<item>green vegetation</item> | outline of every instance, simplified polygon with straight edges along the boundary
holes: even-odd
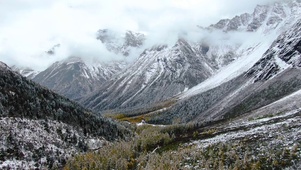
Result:
[[[275,116],[272,114],[266,114],[268,115],[264,115],[257,118],[255,119],[258,119],[271,118]]]
[[[212,136],[217,132],[216,129],[210,129],[206,131],[201,133],[200,135],[207,136]]]
[[[155,127],[148,125],[138,127],[136,131],[137,135],[132,141],[128,142],[123,141],[115,143],[111,145],[106,146],[95,152],[90,153],[83,155],[76,156],[74,159],[67,163],[66,169],[135,169],[139,166],[142,166],[147,163],[148,158],[153,154],[155,154],[156,150],[161,147],[167,145],[173,141],[173,138],[167,133],[162,131],[163,128],[159,127]]]
[[[127,110],[122,110],[122,113],[115,111],[112,110],[102,114],[104,115],[102,116],[106,117],[121,121],[126,121],[132,123],[139,123],[143,120],[147,121],[151,120],[156,116],[161,113],[162,109],[168,108],[175,104],[176,103],[176,99],[173,98],[162,102],[160,102],[150,106],[145,106],[133,109]]]
[[[104,147],[97,151],[77,156],[68,162],[65,167],[65,170],[74,169],[107,169],[130,170],[150,169],[155,170],[186,169],[275,169],[281,169],[292,166],[298,161],[300,161],[301,143],[295,143],[292,148],[282,145],[270,145],[268,141],[259,142],[255,140],[250,140],[246,138],[245,140],[231,141],[223,143],[217,143],[202,147],[195,145],[186,144],[186,138],[190,139],[197,138],[209,135],[213,136],[218,131],[215,129],[210,129],[200,133],[192,130],[192,126],[187,126],[181,125],[162,127],[156,127],[149,125],[137,127],[136,132],[137,136],[129,142],[118,142]]]
[[[78,104],[47,89],[17,74],[8,70],[9,71],[0,71],[0,117],[15,117],[26,118],[35,120],[46,119],[62,122],[75,127],[79,129],[83,129],[85,135],[100,136],[105,137],[108,141],[113,141],[120,138],[123,139],[132,136],[131,132],[125,127],[114,121],[106,119],[91,111],[84,108]]]

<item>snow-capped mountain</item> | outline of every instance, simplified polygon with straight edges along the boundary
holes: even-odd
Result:
[[[299,68],[301,67],[301,56],[300,58],[301,52],[301,20],[298,20],[292,27],[292,28],[280,35],[266,52],[261,60],[257,62],[255,66],[247,73],[254,74],[256,78],[255,82],[256,81],[263,80],[267,80],[287,69],[292,67]]]
[[[103,86],[98,92],[82,101],[84,105],[95,110],[100,110],[135,107],[140,109],[141,113],[148,114],[147,110],[155,111],[152,106],[161,111],[149,121],[155,123],[172,123],[176,121],[188,122],[193,120],[203,122],[231,118],[268,104],[300,89],[299,69],[296,69],[299,64],[300,36],[299,12],[301,8],[299,1],[286,1],[266,6],[258,6],[251,15],[249,23],[254,25],[256,16],[260,23],[250,31],[250,24],[231,31],[225,31],[224,27],[211,29],[212,33],[222,30],[226,35],[242,35],[246,38],[243,42],[231,41],[231,40],[220,43],[201,42],[193,43],[186,40],[181,40],[173,47],[159,46],[159,52],[154,52],[150,49],[143,52],[138,61],[123,74]],[[190,80],[198,80],[199,82],[187,81],[181,76],[178,82],[176,75],[178,74],[169,74],[169,69],[180,75],[190,74],[190,67],[177,67],[178,61],[184,60],[183,64],[199,63],[195,70],[197,74],[191,74]],[[177,101],[175,105],[166,107],[155,104],[164,101]],[[275,23],[270,20],[276,16],[281,17]],[[177,45],[184,47],[179,49],[182,55],[177,55]],[[139,115],[139,111],[136,109],[134,114]],[[192,58],[186,57],[190,54],[194,54]],[[159,62],[164,60],[166,55],[166,62]],[[199,79],[196,75],[202,75]],[[260,82],[257,80],[266,80]]]
[[[204,29],[209,31],[208,35],[197,43],[189,41],[189,39],[180,38],[178,42],[172,47],[163,46],[158,45],[144,51],[135,63],[129,66],[127,70],[116,78],[111,80],[106,83],[94,94],[81,101],[84,105],[95,110],[99,110],[134,107],[132,106],[150,105],[153,103],[162,101],[180,94],[180,99],[192,96],[206,91],[212,89],[241,75],[249,69],[264,56],[263,55],[269,48],[275,39],[287,29],[291,27],[298,18],[300,9],[300,2],[296,1],[286,1],[269,5],[257,6],[252,14],[244,14],[230,19],[222,20],[216,24]],[[210,36],[216,37],[216,34],[222,37],[216,42],[210,41]],[[240,41],[230,37],[244,37],[244,40]]]
[[[30,78],[28,79],[33,79],[38,73],[39,75],[39,71],[35,71],[34,69],[28,68],[19,67],[15,66],[11,66],[11,68],[15,71],[16,71],[25,77]]]
[[[172,48],[165,45],[158,45],[150,49],[146,49],[140,56],[137,61],[132,64],[127,70],[118,76],[118,77],[107,82],[95,93],[87,98],[83,103],[91,108],[98,110],[120,108],[142,105],[164,100],[192,87],[201,82],[210,76],[211,76],[214,70],[200,53],[199,55],[192,46],[185,39],[179,39],[177,43]]]
[[[60,94],[72,99],[76,99],[91,92],[96,89],[100,87],[101,85],[123,69],[126,65],[126,62],[118,61],[109,63],[105,63],[97,61],[93,61],[92,63],[87,62],[78,57],[70,57],[62,61],[59,61],[53,64],[45,70],[36,75],[32,80],[55,91]]]
[[[91,61],[84,60],[80,57],[68,57],[68,58],[54,63],[45,70],[43,71],[36,71],[30,68],[19,68],[13,65],[13,69],[28,78],[36,82],[53,90],[58,93],[74,100],[82,98],[82,96],[86,95],[98,88],[105,82],[121,71],[127,66],[127,62],[121,59],[116,61],[106,62],[98,61],[96,58]],[[145,39],[144,35],[140,33],[136,33],[128,31],[123,34],[120,34],[111,30],[104,29],[106,30],[98,30],[96,38],[102,42],[110,52],[112,52],[117,55],[122,54],[125,58],[130,54],[131,50],[138,48],[142,45]],[[60,44],[57,44],[44,53],[49,57],[55,54],[57,49],[60,48]]]
[[[299,53],[294,49],[291,48],[297,48],[298,38],[299,38],[298,33],[300,29],[298,25],[298,21],[301,7],[301,2],[295,1],[288,1],[281,3],[276,3],[272,5],[263,7],[268,10],[267,15],[265,15],[265,24],[260,24],[257,30],[253,33],[247,34],[246,39],[243,44],[240,45],[237,51],[238,51],[239,59],[238,59],[227,66],[222,68],[207,81],[191,89],[184,95],[196,93],[195,90],[199,89],[199,92],[205,91],[207,87],[211,89],[238,76],[242,74],[250,69],[256,72],[260,71],[263,66],[259,66],[256,68],[251,68],[254,64],[259,65],[260,63],[267,64],[264,60],[271,59],[271,55],[276,58],[272,60],[277,60],[282,67],[288,67],[283,61],[277,59],[278,54],[272,53],[277,51],[283,55],[286,55],[285,51],[291,51],[293,56]],[[274,9],[283,9],[280,11],[285,11],[281,20],[277,23],[275,28],[270,29],[268,24],[266,22],[273,16],[279,13],[279,11]],[[257,6],[253,13],[253,16],[259,16],[263,10],[258,10],[262,8],[262,6]],[[238,30],[238,32],[243,32],[247,30]],[[202,90],[200,89],[205,88]]]
[[[171,123],[175,120],[181,119],[183,122],[194,121],[202,122],[227,119],[246,114],[254,109],[267,105],[300,89],[301,87],[299,63],[300,63],[300,27],[301,29],[300,20],[297,16],[291,15],[288,19],[290,23],[284,20],[272,31],[266,32],[264,28],[260,27],[257,32],[261,32],[262,39],[258,39],[258,44],[252,50],[248,51],[227,66],[222,68],[209,78],[196,86],[178,95],[179,102],[173,107],[155,118],[153,122],[167,122]],[[289,9],[294,12],[297,5]],[[287,5],[285,2],[283,5]]]
[[[267,73],[271,77],[279,73],[279,68],[285,70],[290,64],[278,57],[272,57],[274,62],[268,61],[274,53],[272,49],[280,48],[284,50],[290,50],[282,47],[285,39],[297,39],[287,43],[291,48],[298,49],[293,54],[297,57],[299,48],[297,38],[299,29],[295,28],[296,33],[289,36],[290,32],[284,32],[294,26],[299,17],[301,6],[299,1],[293,0],[257,6],[252,14],[243,14],[230,19],[225,19],[200,31],[208,31],[205,37],[201,36],[198,42],[183,38],[179,39],[173,46],[161,45],[155,45],[151,48],[146,49],[140,55],[136,61],[132,63],[122,72],[114,71],[108,76],[101,73],[104,66],[89,66],[82,62],[59,62],[55,64],[42,74],[36,76],[34,80],[38,82],[45,82],[46,86],[79,101],[85,106],[98,111],[109,109],[114,109],[151,106],[152,104],[175,98],[181,101],[185,101],[204,93],[209,95],[216,89],[222,88],[227,83],[239,80],[241,84],[232,83],[230,88],[238,93],[251,83],[258,80],[245,79],[242,75],[247,71],[249,76],[254,73],[258,77],[265,77]],[[98,30],[97,37],[110,51],[127,56],[132,48],[141,48],[146,37],[142,34],[128,31],[123,35],[110,30]],[[221,91],[217,99],[211,101],[213,103],[234,92],[226,90],[224,95]],[[279,42],[274,42],[280,34]],[[187,116],[187,121],[195,116]],[[296,58],[289,61],[296,63]],[[202,112],[205,110],[201,109],[195,112]],[[275,61],[280,66],[275,66]],[[222,38],[216,38],[218,34]],[[162,41],[156,44],[164,44]],[[285,53],[280,51],[276,53]]]
[[[47,169],[56,168],[60,169],[65,164],[67,159],[73,155],[91,149],[96,149],[108,141],[115,140],[121,138],[127,137],[131,132],[123,126],[99,116],[75,103],[66,98],[62,97],[43,87],[27,79],[11,69],[4,63],[0,62],[0,142],[0,169]]]
[[[215,24],[211,25],[208,29],[217,29],[222,30],[226,32],[237,31],[242,31],[253,32],[257,31],[261,29],[264,32],[268,32],[271,30],[273,30],[281,25],[286,25],[295,20],[300,14],[300,1],[296,0],[289,0],[291,1],[278,2],[268,5],[258,5],[252,14],[246,13],[242,14],[231,19],[224,19]]]
[[[301,72],[301,0],[287,0],[271,4],[257,6],[252,14],[243,14],[230,19],[224,19],[206,28],[201,28],[199,41],[193,41],[186,37],[181,37],[172,45],[164,45],[164,42],[158,42],[151,47],[144,50],[133,63],[114,62],[105,64],[97,61],[88,62],[78,57],[72,57],[55,63],[43,72],[33,76],[33,80],[58,92],[78,101],[87,108],[105,113],[110,117],[133,123],[141,122],[142,128],[135,127],[139,133],[132,141],[116,143],[117,148],[122,148],[121,156],[114,157],[128,167],[146,167],[152,169],[149,162],[162,162],[167,158],[166,165],[178,162],[177,168],[191,169],[210,168],[231,169],[232,165],[239,167],[248,162],[244,169],[270,169],[285,168],[300,169],[300,158]],[[77,104],[48,90],[21,76],[6,65],[0,61],[0,169],[19,168],[60,168],[71,155],[90,149],[97,149],[108,141],[131,136],[132,132],[128,129],[131,125],[121,125],[83,108]],[[117,55],[121,54],[126,58],[134,48],[142,48],[145,38],[144,34],[129,32],[121,35],[111,30],[99,30],[97,37],[109,50]],[[112,153],[102,150],[77,157],[68,164],[73,168],[93,167],[114,164],[110,159],[99,159],[108,153],[116,156],[119,150],[109,145],[108,150],[112,149]],[[163,138],[156,144],[151,140],[143,141],[150,135],[153,130],[157,139]],[[18,72],[28,75],[32,72],[19,70]],[[143,126],[144,122],[159,125]],[[135,138],[142,134],[145,135],[143,139]],[[176,149],[169,150],[170,145]],[[170,127],[166,124],[177,124]],[[143,151],[145,158],[141,156]],[[169,152],[170,156],[164,156]]]

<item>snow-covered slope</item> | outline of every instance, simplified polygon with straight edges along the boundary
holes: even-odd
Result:
[[[30,78],[28,79],[33,79],[38,73],[39,75],[39,71],[35,71],[34,69],[28,68],[22,68],[15,66],[10,67],[15,71],[17,71],[17,72],[25,77]]]
[[[301,102],[299,102],[301,98],[301,90],[299,90],[274,102],[270,104],[255,110],[254,110],[247,114],[248,115],[244,118],[246,119],[250,119],[258,117],[267,117],[271,115],[275,115],[283,113],[290,112],[292,113],[297,110],[298,111],[300,111],[301,106]]]
[[[137,106],[162,101],[179,94],[180,99],[188,98],[194,95],[199,94],[214,88],[239,76],[248,70],[261,59],[277,37],[294,24],[298,18],[301,7],[300,2],[294,1],[287,1],[257,7],[252,14],[244,14],[228,20],[222,20],[217,24],[211,26],[205,30],[210,32],[206,37],[200,37],[200,42],[191,42],[187,39],[180,39],[174,47],[156,46],[143,52],[135,63],[116,79],[111,80],[106,85],[95,94],[83,100],[83,104],[93,109],[98,110],[121,108]],[[221,36],[221,39],[216,39],[217,34]],[[212,40],[218,40],[221,42],[215,42]]]
[[[104,63],[97,61],[95,61],[92,63],[85,62],[85,61],[78,57],[70,57],[68,59],[54,63],[50,67],[36,75],[32,80],[55,91],[58,93],[70,98],[73,99],[81,98],[81,96],[85,95],[100,87],[102,84],[119,72],[127,65],[123,62],[118,62]]]
[[[300,9],[300,3],[290,6],[292,4],[297,3],[297,1],[291,1],[289,2],[277,3],[271,6],[267,6],[267,9],[272,9],[281,6],[284,8],[287,15],[271,29],[267,23],[262,24],[255,30],[244,35],[246,39],[243,43],[239,44],[235,51],[234,60],[227,65],[222,66],[204,81],[197,85],[173,97],[172,100],[176,99],[178,101],[171,107],[167,108],[163,111],[149,119],[151,123],[159,123],[163,124],[168,123],[196,121],[197,122],[207,122],[232,118],[257,108],[262,107],[283,97],[301,88],[300,79],[300,70],[298,65],[300,60],[300,41],[300,23],[297,10],[295,9]],[[210,55],[206,56],[209,65],[214,66],[210,60]],[[270,11],[267,14],[266,19],[275,14]],[[230,35],[234,35],[235,30],[224,33]],[[242,33],[247,30],[236,30],[236,32]],[[210,46],[207,46],[206,53],[208,53]],[[257,79],[261,77],[267,77],[263,79]],[[146,114],[142,112],[139,114]]]
[[[241,54],[240,58],[237,59],[228,65],[224,67],[223,67],[217,72],[209,78],[203,82],[193,87],[187,91],[180,94],[179,98],[184,98],[192,96],[206,91],[214,88],[224,83],[229,81],[245,72],[250,68],[261,58],[263,54],[272,42],[263,42],[257,41],[254,42],[251,40],[252,45],[247,50],[242,53]],[[256,35],[260,37],[262,36],[258,35]],[[269,37],[266,38],[270,39]]]
[[[185,93],[181,94],[181,98],[191,96],[214,88],[242,74],[252,68],[250,72],[256,72],[257,76],[264,76],[262,72],[266,73],[270,71],[269,69],[279,69],[283,70],[290,66],[283,61],[278,59],[278,55],[282,53],[282,57],[289,55],[289,62],[296,64],[297,57],[299,53],[299,48],[300,44],[298,45],[300,37],[300,23],[297,21],[301,12],[301,3],[296,1],[287,1],[289,2],[278,3],[268,6],[257,6],[252,15],[250,14],[242,14],[239,19],[238,15],[231,20],[222,20],[215,25],[211,25],[210,28],[220,29],[225,31],[236,31],[241,32],[250,31],[247,23],[254,24],[254,22],[258,22],[256,28],[252,28],[252,33],[246,34],[246,40],[237,50],[240,57],[235,61],[228,65],[222,68],[214,75],[204,82],[194,87]],[[266,66],[266,69],[262,71],[262,67],[265,67],[266,64],[265,60],[269,60],[273,56],[273,61],[279,63],[276,67],[274,63]],[[253,67],[255,63],[258,65],[263,62],[264,66]],[[232,29],[234,23],[240,27]],[[221,24],[227,21],[226,23],[221,25]],[[274,22],[270,21],[274,19]],[[231,32],[227,33],[231,35]],[[289,50],[290,54],[287,54]],[[260,60],[261,58],[261,62],[257,62]]]
[[[103,138],[97,138],[90,136],[85,136],[83,132],[67,124],[61,122],[49,120],[35,120],[24,118],[0,117],[0,148],[1,152],[0,169],[32,169],[41,168],[45,169],[52,168],[61,168],[70,157],[87,149],[96,149],[92,147],[89,148],[88,143],[94,140],[96,144],[96,148],[102,147],[107,141]]]
[[[115,79],[106,82],[102,88],[100,88],[98,92],[87,98],[83,101],[85,105],[95,110],[111,109],[137,106],[147,104],[164,100],[190,88],[208,78],[215,71],[204,58],[205,57],[198,53],[188,42],[183,39],[179,39],[177,43],[172,48],[165,45],[158,45],[150,49],[146,49],[134,63]]]
[[[11,72],[11,68],[9,67],[4,63],[0,61],[0,69],[1,71],[10,70]]]
[[[240,31],[255,32],[260,30],[266,33],[280,26],[289,24],[299,17],[300,13],[300,9],[301,5],[299,0],[286,0],[281,2],[280,1],[273,4],[263,5],[258,5],[255,9],[253,13],[251,14],[246,13],[235,17],[231,19],[225,19],[221,20],[217,23],[210,26],[209,29],[217,29],[222,30],[226,32],[236,31]]]
[[[203,122],[207,122],[232,118],[238,116],[269,104],[286,96],[301,88],[301,84],[300,69],[298,65],[300,57],[299,50],[298,52],[300,37],[298,34],[301,27],[299,19],[286,31],[281,34],[272,44],[262,56],[257,58],[258,61],[245,58],[240,58],[252,63],[256,62],[253,66],[243,62],[239,59],[217,73],[204,82],[179,95],[180,101],[173,107],[169,110],[155,118],[153,122],[171,122],[176,119],[181,119],[185,122],[190,121]],[[251,54],[252,57],[257,57]]]
[[[256,63],[256,65],[247,73],[255,75],[256,79],[255,81],[263,80],[267,80],[278,74],[286,69],[290,67],[294,67],[301,68],[301,56],[300,58],[301,52],[301,20],[298,20],[291,28],[279,36],[272,45],[266,52],[261,60]]]
[[[106,62],[100,61],[95,58],[91,61],[85,60],[85,56],[68,57],[68,58],[54,63],[45,70],[39,72],[29,68],[19,68],[14,66],[13,69],[28,78],[36,82],[53,90],[58,93],[74,100],[79,99],[83,96],[88,94],[101,86],[105,82],[124,69],[128,63],[124,61],[129,56],[132,50],[135,50],[140,47],[144,42],[145,38],[144,34],[128,31],[124,33],[120,33],[105,29],[106,30],[98,30],[96,38],[101,41],[112,54],[120,55],[124,55],[124,60],[119,56],[119,60]],[[57,44],[43,54],[47,57],[52,57],[61,46],[60,44]]]
[[[31,169],[47,169],[56,168],[61,169],[68,158],[74,154],[102,146],[103,142],[128,137],[132,133],[122,125],[97,115],[66,98],[62,97],[43,87],[27,79],[11,69],[5,64],[0,61],[0,169],[22,169],[26,168]]]

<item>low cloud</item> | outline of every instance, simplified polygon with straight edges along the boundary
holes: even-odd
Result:
[[[179,36],[186,36],[196,40],[204,37],[204,33],[198,31],[197,25],[206,26],[217,22],[222,18],[230,18],[236,15],[246,12],[252,12],[256,4],[264,4],[274,2],[277,0],[213,0],[209,1],[205,0],[156,0],[148,1],[129,0],[125,1],[115,0],[108,1],[100,0],[67,0],[63,1],[59,0],[46,1],[34,0],[0,0],[0,60],[6,62],[11,65],[15,65],[31,67],[38,69],[43,69],[55,61],[63,59],[70,56],[79,56],[85,58],[97,58],[103,61],[108,61],[123,58],[109,51],[99,41],[95,39],[97,30],[105,28],[112,29],[122,32],[129,30],[146,33],[148,37],[147,45],[151,45],[156,43],[165,44],[172,44],[177,40]],[[61,44],[61,46],[54,56],[49,57],[43,53],[57,44]],[[132,53],[137,55],[137,51]]]

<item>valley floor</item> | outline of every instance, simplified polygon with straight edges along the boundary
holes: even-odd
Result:
[[[127,142],[120,142],[108,147],[101,149],[96,152],[78,156],[74,159],[67,163],[66,169],[76,169],[84,167],[97,168],[130,169],[206,169],[301,169],[301,113],[299,108],[291,111],[278,113],[274,115],[269,114],[259,117],[254,113],[230,120],[213,124],[203,127],[195,127],[191,125],[186,125],[182,127],[180,125],[168,126],[154,126],[145,124],[137,127],[137,137],[131,141]],[[109,159],[104,159],[102,155],[111,155]]]

